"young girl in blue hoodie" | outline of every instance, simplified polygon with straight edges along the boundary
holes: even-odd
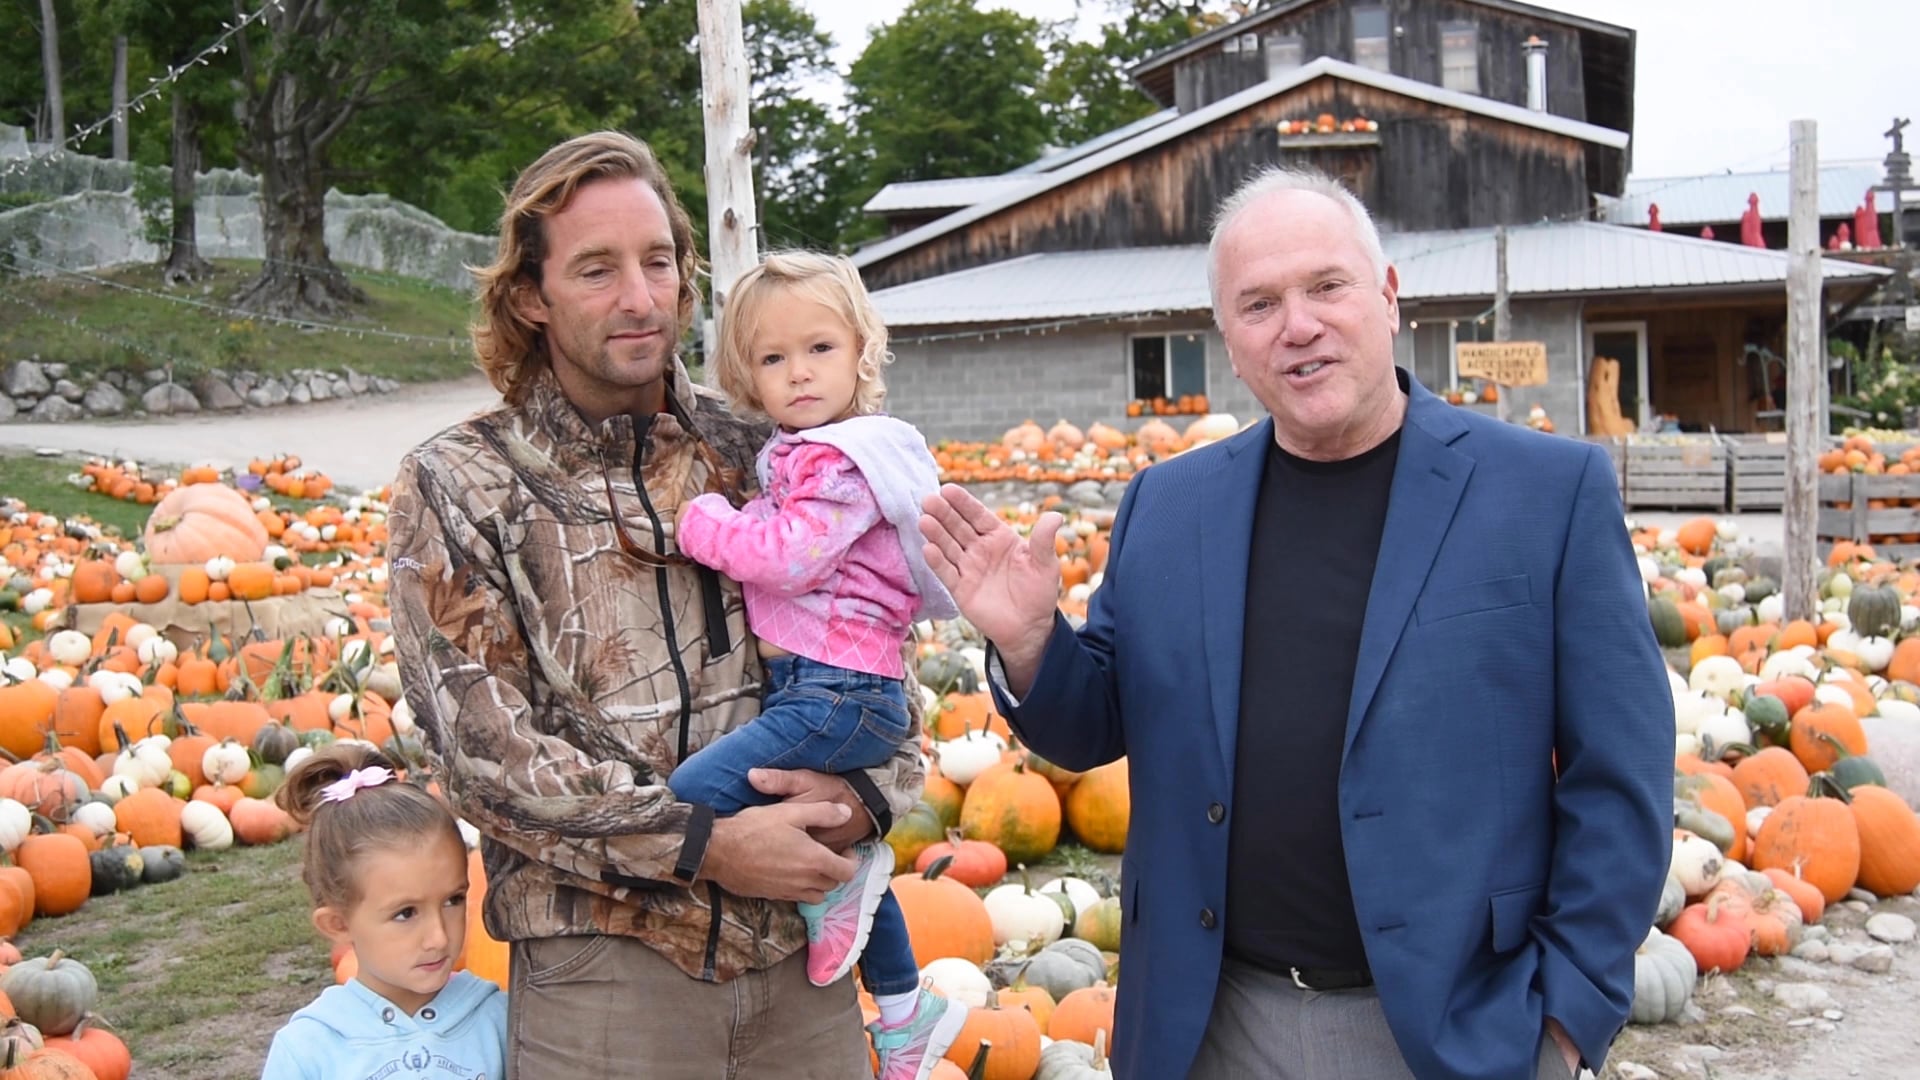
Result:
[[[329,941],[354,947],[359,973],[346,984],[328,988],[275,1035],[261,1080],[367,1080],[401,1076],[451,1080],[499,1080],[503,1078],[508,998],[495,984],[454,968],[465,943],[469,860],[453,814],[424,790],[398,778],[390,762],[370,746],[349,744],[324,748],[295,768],[275,798],[307,830],[303,877],[314,899],[313,924]]]

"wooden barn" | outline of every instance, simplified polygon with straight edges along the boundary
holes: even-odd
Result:
[[[1260,408],[1231,372],[1207,297],[1205,249],[1216,208],[1250,173],[1272,162],[1308,163],[1341,178],[1373,212],[1403,285],[1398,361],[1434,390],[1455,388],[1455,345],[1491,337],[1496,225],[1508,227],[1512,337],[1546,344],[1549,383],[1506,395],[1516,417],[1538,403],[1564,432],[1584,429],[1587,369],[1595,354],[1621,360],[1620,411],[1646,430],[1664,423],[1702,430],[1751,430],[1767,410],[1766,372],[1747,360],[1750,343],[1783,354],[1786,254],[1599,222],[1598,206],[1622,199],[1631,165],[1634,31],[1507,0],[1295,0],[1271,5],[1135,66],[1133,79],[1167,108],[1130,126],[1002,175],[889,186],[866,209],[888,220],[890,235],[854,254],[895,335],[890,407],[936,438],[992,436],[1024,419],[1125,422],[1130,401],[1205,397],[1210,407],[1250,420]],[[1884,271],[1832,261],[1826,268],[1829,306],[1854,304],[1876,287]]]

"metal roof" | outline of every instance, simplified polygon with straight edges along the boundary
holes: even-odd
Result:
[[[1030,322],[1210,310],[1204,245],[1034,254],[874,292],[874,300],[890,327]],[[1785,286],[1788,253],[1589,222],[1509,227],[1510,288],[1515,298],[1654,290],[1702,290]],[[1493,229],[1391,233],[1381,237],[1389,259],[1398,269],[1402,301],[1487,300],[1494,292],[1495,258]],[[1826,281],[1868,283],[1890,271],[1837,260],[1822,260]]]
[[[889,183],[862,206],[863,211],[876,214],[929,209],[960,209],[1041,183],[1045,174],[1072,163],[1100,150],[1150,130],[1180,116],[1176,109],[1165,109],[1070,147],[1054,151],[1006,173],[997,175]]]
[[[862,208],[866,213],[882,213],[934,209],[955,209],[969,206],[1033,186],[1038,180],[1037,176],[1008,174],[982,177],[965,177],[926,181],[889,183],[878,191]]]
[[[1625,133],[1361,67],[1322,56],[1280,78],[1269,80],[1046,174],[1036,183],[983,201],[856,252],[851,258],[857,266],[867,266],[911,249],[961,227],[1183,135],[1321,77],[1334,77],[1445,107],[1478,114],[1623,150],[1630,140]]]
[[[1791,184],[1790,171],[1780,170],[1673,177],[1629,177],[1622,198],[1599,197],[1602,220],[1631,227],[1648,225],[1648,204],[1658,204],[1663,226],[1681,226],[1738,221],[1747,208],[1749,193],[1759,194],[1762,220],[1779,221],[1788,218]],[[1818,174],[1819,216],[1823,218],[1849,217],[1865,200],[1867,190],[1883,181],[1883,168],[1874,162],[1822,165]],[[1891,212],[1894,206],[1892,192],[1876,192],[1879,212]]]

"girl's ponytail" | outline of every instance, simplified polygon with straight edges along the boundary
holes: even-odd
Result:
[[[291,771],[274,799],[306,831],[303,877],[317,905],[346,909],[360,898],[356,864],[368,852],[389,850],[418,851],[439,837],[463,846],[456,820],[448,807],[422,788],[400,778],[393,762],[374,747],[357,743],[337,743],[319,749]]]

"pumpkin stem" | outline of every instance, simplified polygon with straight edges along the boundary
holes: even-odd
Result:
[[[1094,1036],[1094,1054],[1091,1066],[1095,1072],[1107,1070],[1106,1053],[1107,1029],[1102,1027],[1096,1029]]]
[[[933,862],[923,874],[923,878],[930,881],[941,877],[951,865],[955,858],[951,853],[940,857]]]
[[[1830,772],[1822,771],[1814,774],[1810,779],[1808,798],[1829,797],[1835,798],[1850,804],[1852,800],[1851,792],[1835,777]]]
[[[11,763],[19,763],[21,759],[3,747],[0,747],[0,757]]]
[[[986,1073],[986,1065],[992,1045],[990,1040],[982,1039],[975,1057],[967,1073],[968,1080],[984,1080]]]
[[[1843,760],[1857,756],[1838,738],[1829,732],[1820,730],[1811,732],[1815,739],[1828,745],[1835,753],[1838,759]]]

